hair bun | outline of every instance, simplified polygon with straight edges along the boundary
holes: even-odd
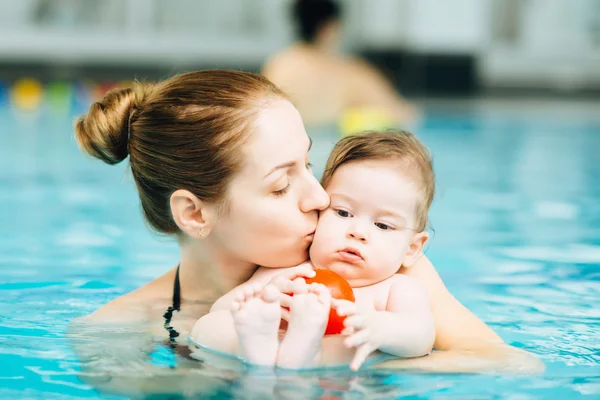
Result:
[[[93,103],[86,115],[78,117],[74,126],[76,138],[81,148],[91,155],[109,164],[116,164],[125,159],[128,155],[129,122],[135,101],[135,92],[130,88],[112,90],[106,94],[100,102]]]

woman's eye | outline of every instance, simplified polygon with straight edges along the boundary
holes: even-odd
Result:
[[[384,230],[389,230],[393,228],[388,225],[381,223],[375,223],[375,224],[379,229]]]
[[[309,162],[307,163],[306,164],[306,169],[308,170],[312,170],[313,166],[313,164]]]
[[[346,218],[351,217],[351,214],[348,212],[344,210],[336,210],[336,213],[341,217]]]
[[[288,182],[288,185],[284,188],[280,190],[274,192],[272,193],[276,196],[280,196],[284,195],[288,192],[290,188],[290,184]]]

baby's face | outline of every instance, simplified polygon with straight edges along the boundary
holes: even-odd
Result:
[[[316,267],[328,269],[340,274],[354,287],[361,287],[382,281],[394,275],[403,263],[414,236],[415,210],[418,192],[414,184],[399,173],[398,166],[386,161],[365,161],[345,164],[336,171],[326,189],[331,199],[330,206],[321,213],[310,254],[311,260]]]

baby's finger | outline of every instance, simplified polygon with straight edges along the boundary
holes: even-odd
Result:
[[[290,321],[290,311],[287,309],[282,308],[281,311],[281,319],[282,319],[288,322]]]
[[[296,278],[300,277],[313,278],[316,274],[314,270],[311,266],[307,264],[303,264],[303,265],[293,268],[282,273],[280,275],[292,280]]]
[[[308,287],[309,292],[314,294],[318,296],[319,301],[323,304],[330,304],[331,300],[331,293],[327,287],[325,285],[317,283],[311,283]]]
[[[344,326],[353,328],[357,330],[364,329],[366,326],[366,321],[364,317],[360,315],[357,314],[346,317],[344,321]]]
[[[354,334],[348,337],[344,340],[344,345],[346,345],[346,347],[357,347],[362,345],[368,342],[369,336],[370,333],[368,329],[364,329],[358,331]]]
[[[351,302],[347,302],[337,307],[333,307],[337,310],[336,311],[339,316],[349,316],[353,315],[357,313],[357,309],[355,304]]]
[[[355,303],[348,300],[342,299],[333,298],[332,301],[332,306],[336,308],[337,308],[344,305],[355,305]]]
[[[332,298],[331,295],[330,291],[326,288],[322,289],[324,290],[320,290],[319,294],[318,292],[319,301],[324,304],[330,304]]]
[[[350,365],[350,367],[353,371],[357,371],[367,358],[372,351],[369,346],[362,346],[358,348],[357,349],[355,355]]]
[[[308,292],[308,286],[305,281],[304,278],[295,278],[292,283],[293,289],[292,293],[297,294],[304,294]]]
[[[282,277],[278,277],[274,279],[269,283],[271,284],[277,288],[280,292],[285,293],[292,293],[294,290],[294,285],[292,281],[286,278]]]
[[[309,285],[307,285],[309,289],[310,292],[317,294],[325,293],[325,292],[329,293],[329,291],[325,285],[318,283],[314,282]]]
[[[352,327],[347,327],[343,329],[341,333],[342,335],[347,336],[353,334],[355,331],[356,330]]]

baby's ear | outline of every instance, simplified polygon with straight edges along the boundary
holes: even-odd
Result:
[[[429,233],[424,231],[419,233],[414,234],[412,238],[403,263],[403,267],[411,268],[421,255],[425,244],[429,238]]]

